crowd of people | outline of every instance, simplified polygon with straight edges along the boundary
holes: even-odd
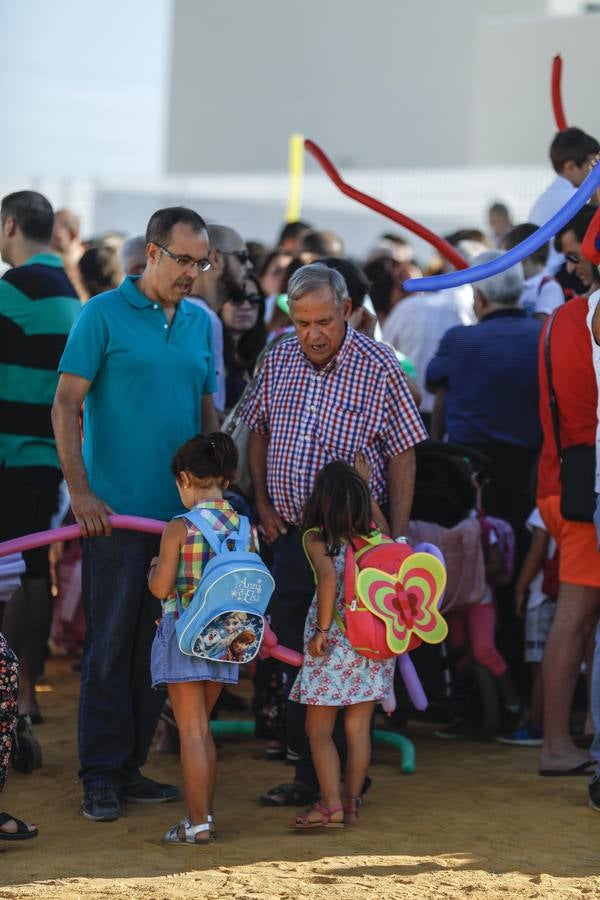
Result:
[[[273,248],[243,238],[231,225],[209,223],[187,206],[155,211],[142,235],[107,234],[83,241],[75,212],[58,210],[34,190],[4,196],[0,210],[0,255],[8,267],[0,281],[0,542],[76,520],[81,532],[82,655],[78,734],[83,816],[92,821],[116,821],[129,803],[165,803],[181,795],[176,785],[158,783],[141,773],[166,699],[177,727],[188,816],[165,832],[166,842],[208,843],[216,838],[214,800],[217,754],[209,727],[213,710],[239,675],[235,640],[243,642],[244,629],[233,631],[227,658],[217,661],[182,655],[175,636],[178,616],[189,605],[215,549],[193,518],[199,509],[225,544],[248,517],[253,526],[247,548],[266,559],[276,585],[267,612],[280,644],[305,654],[302,669],[268,659],[254,662],[256,728],[270,757],[288,759],[295,767],[293,780],[264,792],[264,804],[311,806],[291,823],[297,830],[355,825],[368,779],[371,723],[394,678],[393,661],[374,661],[355,651],[344,627],[344,571],[346,548],[377,530],[406,546],[430,539],[446,556],[449,641],[457,677],[474,661],[492,678],[500,710],[496,737],[505,744],[540,747],[540,776],[590,775],[589,804],[600,811],[600,651],[594,656],[600,600],[596,464],[600,346],[598,218],[595,199],[521,264],[471,285],[436,293],[406,294],[404,279],[445,270],[450,265],[438,257],[420,265],[407,238],[387,231],[360,261],[347,257],[341,236],[300,221],[284,225]],[[43,722],[35,688],[43,672],[52,622],[61,604],[61,548],[25,550],[19,586],[0,605],[0,790],[4,784],[17,716]],[[527,222],[514,224],[504,203],[489,207],[489,232],[464,228],[446,237],[471,265],[494,260],[536,232],[577,190],[600,151],[599,142],[575,127],[556,134],[549,152],[556,178],[534,205]],[[110,527],[114,513],[169,521],[162,536]],[[37,826],[0,812],[0,841],[36,837]],[[470,730],[462,712],[443,722],[436,733],[444,740],[464,738]],[[577,735],[572,700],[582,670],[587,676],[587,707]],[[440,479],[430,484],[432,449]]]

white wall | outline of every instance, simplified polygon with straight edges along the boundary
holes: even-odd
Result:
[[[543,15],[556,0],[306,0],[221,0],[215,3],[175,0],[168,123],[167,172],[273,171],[286,169],[288,135],[296,130],[322,144],[332,158],[344,168],[455,165],[472,161],[473,131],[470,125],[482,20],[491,15],[511,15],[523,9],[530,15]]]
[[[38,179],[27,182],[0,179],[0,197],[16,189],[33,188],[46,194],[55,207],[69,206],[81,213],[83,233],[86,237],[115,229],[131,234],[143,233],[149,217],[158,207],[181,204],[190,206],[210,221],[226,223],[238,229],[245,238],[260,240],[271,246],[283,222],[287,199],[287,175],[257,173],[252,175],[208,175],[191,177],[173,176],[129,183],[116,180],[101,183]],[[525,221],[531,204],[552,177],[547,165],[540,166],[427,168],[379,171],[352,170],[352,181],[356,186],[420,221],[439,234],[461,227],[486,227],[485,211],[491,200],[502,199],[508,203],[516,221]],[[304,182],[302,216],[318,227],[329,228],[343,236],[348,253],[361,259],[383,231],[403,231],[393,223],[343,196],[319,170],[307,175]],[[407,233],[424,260],[430,255],[430,248]]]
[[[469,151],[465,162],[479,164],[505,163],[536,163],[546,158],[550,140],[556,130],[550,99],[551,61],[558,52],[563,57],[562,91],[565,114],[568,124],[583,128],[600,140],[600,80],[597,76],[600,47],[600,14],[590,14],[581,16],[538,19],[520,17],[483,21],[479,29]]]

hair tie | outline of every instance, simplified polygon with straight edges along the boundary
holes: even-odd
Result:
[[[213,449],[216,449],[216,443],[215,441],[211,439],[209,442],[209,446]]]

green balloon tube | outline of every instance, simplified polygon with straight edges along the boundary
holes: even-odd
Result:
[[[404,774],[411,774],[415,772],[416,764],[415,748],[412,742],[403,735],[388,731],[374,730],[374,738],[376,742],[387,745],[399,750],[401,755],[401,769]],[[253,721],[217,720],[210,722],[212,735],[217,736],[254,735],[255,727]]]

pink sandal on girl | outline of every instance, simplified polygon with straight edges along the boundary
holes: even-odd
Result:
[[[344,828],[344,821],[335,822],[331,821],[331,817],[338,812],[344,812],[342,805],[337,805],[331,808],[325,806],[318,800],[309,811],[303,815],[296,817],[290,824],[291,828],[297,830],[307,830],[317,828]],[[321,821],[313,821],[309,819],[310,812],[314,810],[321,816]]]
[[[360,801],[360,797],[349,796],[345,796],[343,800],[344,822],[345,824],[350,826],[358,824]]]

